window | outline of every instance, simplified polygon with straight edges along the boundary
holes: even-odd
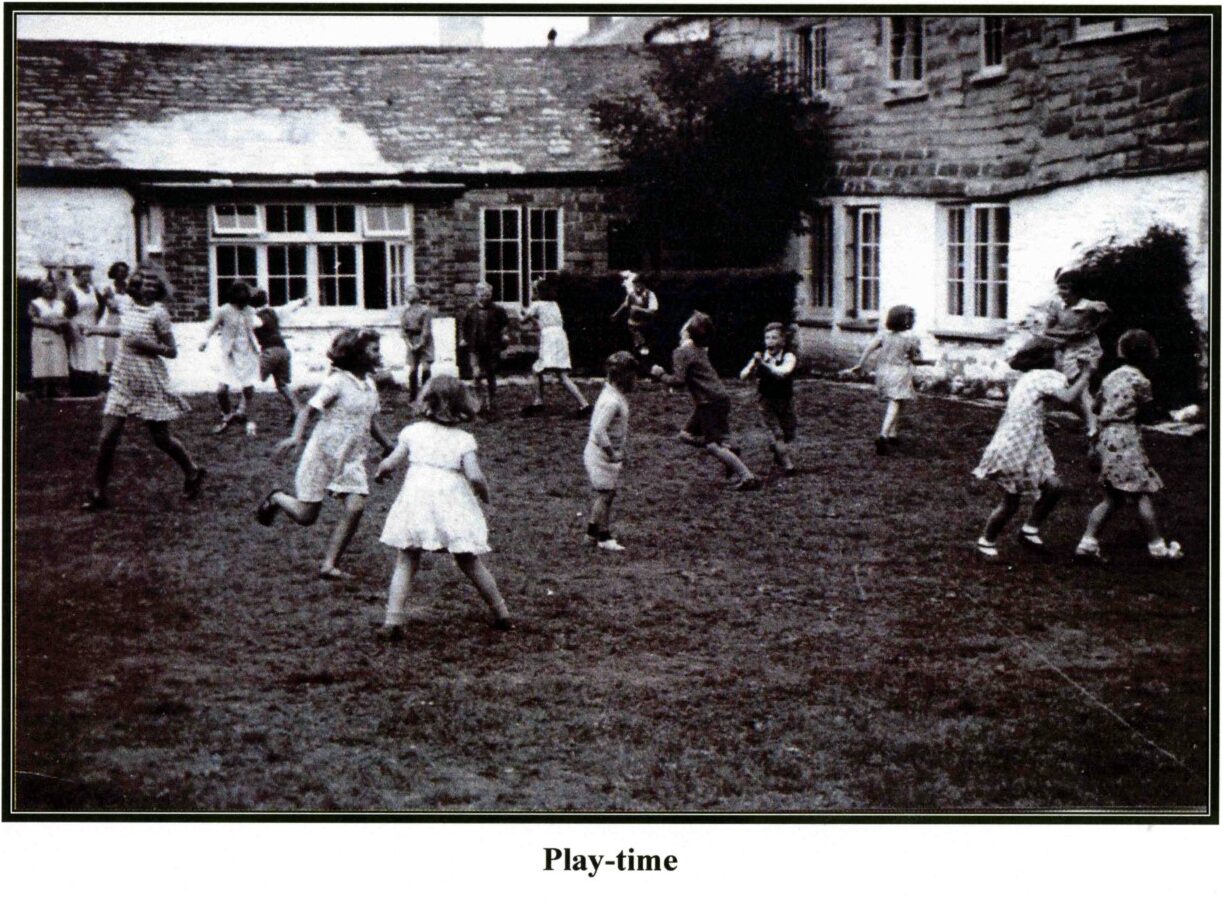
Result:
[[[994,16],[981,18],[981,65],[983,69],[997,70],[1004,66],[1004,18]]]
[[[1122,16],[1083,16],[1076,19],[1075,32],[1075,39],[1091,39],[1136,32],[1167,29],[1167,17],[1149,16],[1126,17]]]
[[[1009,208],[1003,205],[964,205],[947,208],[947,312],[951,317],[1004,319],[1007,315],[1008,287]]]
[[[365,210],[365,235],[398,235],[410,232],[410,212],[407,206],[401,205],[366,205]]]
[[[250,245],[217,245],[216,250],[216,298],[221,305],[228,300],[231,285],[238,280],[245,281],[253,286],[258,280],[258,248]]]
[[[812,87],[815,92],[827,91],[828,86],[828,63],[827,34],[825,25],[816,25],[811,27],[812,71]]]
[[[846,209],[848,233],[845,249],[846,296],[849,316],[862,317],[878,313],[880,305],[880,210],[876,206]]]
[[[884,18],[887,49],[888,79],[892,82],[921,82],[924,77],[924,19],[918,16],[889,16]]]
[[[814,59],[811,28],[807,27],[791,31],[783,31],[780,35],[780,56],[782,85],[785,87],[809,96],[814,87],[813,70]]]
[[[225,302],[229,286],[236,278],[267,289],[270,303],[275,306],[306,296],[314,296],[320,306],[376,310],[401,305],[407,284],[414,280],[414,249],[411,239],[412,210],[410,205],[366,205],[335,203],[277,203],[262,205],[214,205],[211,220],[223,235],[214,241],[213,293],[215,305]],[[235,231],[241,227],[242,241],[224,238],[224,230]]]
[[[255,205],[216,205],[213,209],[213,232],[218,235],[227,234],[239,234],[256,233],[262,231],[262,224],[260,220],[260,208]]]
[[[266,205],[265,212],[266,232],[271,233],[303,233],[306,229],[306,205]]]
[[[532,208],[503,207],[484,209],[482,223],[483,272],[485,280],[492,286],[495,302],[521,302],[534,279],[556,273],[563,267],[563,234],[561,210],[557,208]]]
[[[810,222],[810,273],[811,303],[813,307],[830,310],[833,306],[833,209],[829,207],[819,207],[813,212]]]

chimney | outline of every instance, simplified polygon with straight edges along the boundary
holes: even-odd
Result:
[[[450,16],[439,16],[439,45],[449,47],[478,47],[483,45],[483,16],[474,16],[448,15]]]
[[[554,47],[556,42],[558,32],[555,28],[551,28],[547,34],[547,41],[548,47]]]

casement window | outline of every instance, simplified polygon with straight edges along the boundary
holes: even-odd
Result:
[[[981,40],[981,70],[996,72],[1003,70],[1005,65],[1004,28],[1004,18],[996,16],[987,16],[981,18],[980,36]]]
[[[1004,205],[983,204],[950,206],[946,210],[947,314],[953,318],[976,319],[1006,319],[1008,310],[1008,250],[1010,238],[1009,207]]]
[[[533,280],[556,273],[563,267],[563,217],[560,208],[508,207],[489,207],[482,210],[481,227],[482,269],[483,279],[492,286],[494,300],[500,302],[520,302],[524,300]]]
[[[412,206],[400,204],[327,203],[280,203],[261,205],[214,205],[211,210],[214,304],[225,303],[231,283],[236,279],[266,288],[272,305],[279,306],[291,300],[311,295],[320,307],[379,310],[403,304],[407,285],[414,281]]]
[[[854,207],[846,209],[845,277],[847,313],[851,317],[868,317],[879,313],[880,303],[880,232],[881,220],[879,207]]]
[[[884,36],[886,48],[887,72],[888,80],[893,83],[918,83],[924,80],[924,18],[919,16],[886,16],[884,20]]]
[[[833,279],[834,253],[833,208],[825,206],[819,206],[810,214],[809,227],[809,272],[808,277],[812,307],[829,313],[834,305],[833,292],[834,288]]]
[[[1167,29],[1167,18],[1158,16],[1081,16],[1076,18],[1074,38],[1078,40],[1087,40],[1143,31],[1162,30]]]
[[[783,86],[807,95],[827,90],[827,57],[826,26],[819,24],[782,32],[778,35],[779,43],[778,53],[781,65],[781,75]]]

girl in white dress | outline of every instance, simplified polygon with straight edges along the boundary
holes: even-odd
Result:
[[[69,374],[68,352],[64,333],[71,325],[66,316],[66,309],[63,301],[57,298],[57,289],[53,280],[45,279],[40,284],[40,297],[31,301],[28,312],[32,326],[31,359],[31,374],[37,395],[47,398],[53,398]]]
[[[380,541],[397,551],[381,635],[394,639],[401,638],[406,620],[406,606],[423,551],[448,551],[494,613],[496,629],[510,628],[508,610],[494,578],[479,557],[489,551],[486,522],[478,500],[489,501],[489,487],[476,459],[476,439],[457,425],[474,417],[475,404],[465,386],[455,377],[437,374],[427,382],[421,394],[421,409],[426,419],[410,424],[400,432],[397,446],[377,467],[375,478],[379,483],[406,460],[410,464],[401,491],[390,509]]]
[[[100,369],[99,344],[86,333],[98,325],[101,314],[100,304],[92,280],[92,267],[88,265],[79,265],[73,268],[74,285],[70,286],[65,293],[65,303],[67,314],[72,323],[68,350],[69,362],[70,392],[75,396],[92,396],[98,394]]]
[[[533,401],[521,411],[524,416],[540,413],[544,407],[544,374],[549,373],[554,374],[579,407],[573,417],[584,417],[592,413],[592,407],[569,375],[571,364],[568,338],[564,329],[562,312],[557,302],[543,299],[535,299],[524,307],[521,319],[524,323],[534,321],[540,332],[538,357],[532,369],[537,379]],[[542,288],[543,277],[532,284],[532,296],[538,294]]]
[[[292,434],[275,448],[278,453],[299,448],[314,413],[320,418],[302,455],[296,473],[296,497],[278,489],[270,492],[255,512],[258,523],[269,526],[281,510],[298,524],[308,526],[316,521],[327,493],[344,500],[344,511],[329,540],[319,574],[322,579],[345,579],[349,577],[336,566],[359,526],[369,491],[364,463],[370,436],[388,453],[392,449],[374,418],[379,408],[378,393],[371,375],[381,367],[380,338],[376,330],[351,328],[341,331],[333,340],[328,355],[334,367],[305,407],[298,412]]]
[[[627,395],[634,388],[637,372],[637,359],[626,350],[611,354],[606,363],[607,382],[595,404],[583,460],[594,495],[586,537],[603,550],[619,552],[625,549],[611,533],[611,509],[619,487],[627,443],[630,410]]]

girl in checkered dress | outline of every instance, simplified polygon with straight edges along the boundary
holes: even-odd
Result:
[[[1045,402],[1051,400],[1067,406],[1077,404],[1093,373],[1091,368],[1083,368],[1073,384],[1056,367],[1055,349],[1042,346],[1037,350],[1026,350],[1021,366],[1027,370],[1012,388],[1006,408],[994,434],[973,474],[976,478],[992,480],[1001,487],[1005,496],[988,518],[983,533],[976,542],[978,553],[989,558],[998,557],[997,538],[1019,508],[1023,492],[1036,492],[1038,496],[1018,538],[1029,547],[1040,548],[1044,545],[1038,530],[1061,496],[1062,485],[1055,471],[1055,462],[1045,436]],[[1012,368],[1021,364],[1014,358]]]
[[[170,389],[168,370],[164,359],[176,357],[177,353],[170,316],[161,302],[169,293],[165,280],[152,270],[144,270],[131,282],[136,296],[128,301],[117,300],[119,324],[87,328],[87,335],[118,336],[119,346],[103,411],[103,421],[95,474],[95,486],[83,507],[90,512],[108,508],[107,488],[113,465],[114,454],[128,416],[144,419],[156,446],[172,458],[184,473],[183,497],[194,499],[199,493],[206,470],[197,466],[179,439],[170,432],[168,424],[190,410],[189,404]]]

